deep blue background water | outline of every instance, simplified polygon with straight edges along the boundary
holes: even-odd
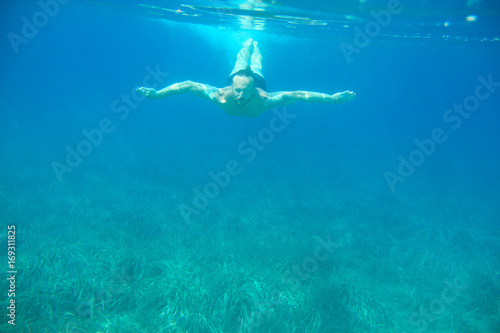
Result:
[[[500,86],[455,130],[442,119],[445,111],[475,92],[480,76],[500,82],[498,29],[495,24],[449,31],[461,41],[447,41],[438,30],[432,40],[404,38],[418,31],[419,21],[445,21],[451,18],[433,17],[433,13],[404,17],[412,24],[399,36],[379,35],[348,63],[339,46],[342,41],[352,42],[352,31],[343,34],[311,33],[301,35],[299,26],[296,34],[277,33],[271,30],[259,31],[152,19],[130,10],[121,12],[114,7],[74,1],[61,6],[56,16],[16,52],[6,36],[10,32],[20,34],[23,16],[30,17],[41,8],[36,4],[3,4],[1,31],[0,132],[2,223],[34,224],[36,218],[15,207],[20,202],[30,205],[47,205],[58,211],[57,201],[70,193],[74,197],[84,196],[89,206],[123,187],[132,191],[141,182],[165,187],[166,209],[171,211],[175,223],[184,223],[177,208],[180,203],[192,204],[194,187],[202,188],[210,179],[208,173],[221,171],[230,159],[240,161],[243,171],[219,195],[247,207],[273,193],[273,198],[307,203],[322,200],[330,192],[345,194],[347,201],[364,202],[368,206],[390,212],[396,202],[415,203],[415,219],[427,217],[452,226],[455,222],[484,233],[498,233],[500,190]],[[287,107],[287,111],[297,116],[250,164],[236,151],[239,144],[268,125],[274,114],[270,111],[257,118],[232,117],[208,102],[189,94],[139,103],[123,121],[113,111],[112,102],[140,86],[149,66],[168,73],[160,87],[189,79],[223,88],[243,41],[250,37],[259,41],[263,57],[263,71],[269,91],[306,90],[331,93],[352,89],[358,95],[354,101],[340,105],[298,103]],[[397,173],[399,155],[406,158],[417,148],[413,140],[426,140],[437,127],[442,128],[448,137],[404,183],[397,183],[393,192],[383,176],[386,171]],[[95,129],[103,118],[109,118],[116,128],[76,167],[59,181],[53,169],[53,162],[65,163],[67,146],[74,148],[84,137],[81,131]],[[323,223],[335,215],[328,211],[313,210],[309,223]],[[493,12],[485,20],[495,21],[495,4],[484,2],[480,12]],[[457,214],[443,215],[435,213],[444,207]],[[383,219],[366,222],[384,228]],[[436,15],[443,15],[447,8],[442,2]],[[450,7],[450,13],[462,11],[462,6]],[[194,222],[204,224],[203,211]],[[310,8],[320,10],[324,4],[319,2]],[[452,14],[452,22],[463,16]],[[33,193],[33,187],[42,189],[40,193]],[[356,15],[368,17],[365,10]],[[44,199],[50,197],[50,206]]]
[[[7,39],[3,38],[2,87],[2,127],[4,156],[17,163],[6,163],[4,168],[30,166],[50,182],[56,180],[51,173],[51,162],[64,160],[66,144],[73,147],[83,138],[80,131],[94,129],[102,118],[111,118],[117,128],[69,177],[75,177],[93,165],[103,172],[130,164],[146,163],[149,170],[186,170],[180,159],[189,166],[201,166],[198,171],[202,176],[207,158],[217,164],[236,154],[234,146],[269,122],[269,114],[256,119],[227,117],[213,105],[189,95],[174,97],[168,100],[141,102],[123,122],[110,109],[114,100],[140,86],[148,65],[169,73],[162,86],[188,79],[222,87],[234,63],[235,56],[242,42],[249,36],[260,42],[264,58],[264,73],[270,91],[289,90],[308,90],[332,93],[350,89],[357,93],[356,101],[343,105],[297,104],[288,109],[300,117],[265,151],[260,163],[269,158],[283,166],[280,173],[303,174],[309,169],[344,164],[342,172],[359,180],[383,183],[383,171],[397,168],[397,155],[407,156],[415,148],[413,140],[428,138],[433,128],[444,127],[449,137],[408,182],[397,186],[406,189],[421,185],[419,178],[442,190],[468,182],[477,184],[476,189],[497,198],[499,133],[498,128],[498,93],[482,103],[479,108],[456,132],[441,120],[443,113],[455,103],[461,103],[478,85],[478,76],[500,78],[497,62],[499,51],[497,43],[412,42],[401,38],[374,37],[370,45],[353,55],[352,63],[347,63],[339,46],[341,41],[352,43],[349,35],[314,38],[277,35],[271,31],[221,30],[216,27],[150,20],[99,6],[76,2],[61,6],[60,12],[27,43],[19,45],[19,52],[15,53]],[[3,35],[20,32],[20,17],[31,17],[40,7],[11,4],[2,26]],[[335,179],[337,174],[324,169],[324,178]],[[146,152],[163,156],[150,159],[144,156]],[[472,29],[458,34],[475,35]]]

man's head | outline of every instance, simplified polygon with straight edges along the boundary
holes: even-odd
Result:
[[[232,92],[237,104],[240,106],[246,105],[251,98],[253,93],[254,87],[254,81],[252,76],[247,73],[242,71],[233,77],[232,88]]]

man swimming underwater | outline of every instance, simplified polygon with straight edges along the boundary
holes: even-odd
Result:
[[[266,84],[262,72],[262,58],[256,41],[249,39],[243,44],[242,49],[238,52],[236,64],[228,80],[229,86],[220,89],[212,86],[191,81],[185,81],[168,86],[158,91],[152,88],[140,87],[137,92],[151,99],[159,99],[182,93],[189,92],[209,100],[225,110],[227,114],[240,116],[257,117],[266,110],[300,101],[326,103],[342,103],[352,100],[355,96],[355,92],[347,91],[330,95],[322,93],[303,91],[279,92],[269,93],[265,92]],[[247,65],[250,58],[250,66]]]

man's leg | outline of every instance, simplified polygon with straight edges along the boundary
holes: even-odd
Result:
[[[262,71],[262,57],[259,49],[258,44],[255,40],[253,43],[253,52],[251,56],[251,71],[259,75],[263,78]]]
[[[235,66],[232,71],[230,75],[231,75],[241,70],[247,69],[248,65],[248,61],[252,52],[253,45],[253,41],[252,39],[248,39],[243,45],[242,49],[238,52],[237,56],[237,60]]]

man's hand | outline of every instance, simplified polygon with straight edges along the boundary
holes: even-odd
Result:
[[[350,91],[345,91],[343,92],[342,92],[334,94],[331,96],[333,103],[342,103],[350,101],[354,99],[356,95],[354,92]]]
[[[157,99],[161,98],[161,96],[156,89],[152,88],[141,87],[136,89],[136,92],[145,97],[151,99]]]

